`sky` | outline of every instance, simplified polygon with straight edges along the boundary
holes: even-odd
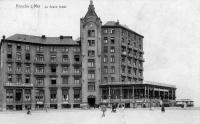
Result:
[[[177,99],[188,98],[194,100],[196,106],[200,106],[200,40],[200,0],[93,0],[93,1],[97,15],[101,18],[103,24],[109,21],[115,21],[119,20],[120,24],[124,24],[136,32],[142,34],[144,37],[144,56],[145,60],[144,65],[144,79],[146,80],[170,84],[176,85],[177,89]],[[79,38],[80,32],[80,18],[86,14],[90,0],[0,0],[0,36],[5,35],[7,37],[17,33],[36,35],[57,36],[64,35],[73,36],[73,39]],[[45,8],[45,6],[51,7],[49,6],[57,6],[61,5],[66,8]],[[20,8],[15,6],[25,5],[30,7],[28,8]],[[36,7],[34,8],[30,8],[31,5]],[[35,8],[39,6],[40,4],[40,8]]]

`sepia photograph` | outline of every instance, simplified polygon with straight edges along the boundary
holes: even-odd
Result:
[[[0,114],[0,124],[114,124],[200,124],[200,0],[124,0],[0,0]]]

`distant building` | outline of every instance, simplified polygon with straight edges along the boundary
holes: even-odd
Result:
[[[80,39],[74,41],[71,36],[47,37],[44,35],[40,36],[36,36],[20,34],[16,34],[7,38],[3,37],[0,44],[1,48],[0,57],[1,61],[0,90],[0,107],[5,110],[22,110],[28,108],[34,109],[53,108],[57,109],[64,108],[78,108],[82,104],[87,104],[92,107],[98,104],[105,103],[109,105],[113,104],[124,105],[127,107],[140,107],[159,106],[160,100],[161,99],[170,106],[173,106],[175,102],[175,86],[143,81],[143,64],[144,60],[143,55],[143,36],[124,26],[118,22],[110,21],[102,25],[101,19],[97,15],[94,9],[94,6],[91,0],[88,11],[84,17],[80,19]]]

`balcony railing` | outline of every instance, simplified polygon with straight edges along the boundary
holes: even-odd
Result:
[[[13,83],[7,82],[3,84],[5,85],[3,86],[7,86],[20,87],[33,87],[33,84],[31,83]]]

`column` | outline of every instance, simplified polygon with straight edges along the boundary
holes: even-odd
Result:
[[[146,85],[145,86],[144,91],[145,89],[144,96],[145,102],[146,100],[147,93],[146,90],[147,89]]]
[[[62,91],[60,87],[57,89],[57,103],[58,109],[61,109],[62,99]]]
[[[32,105],[31,103],[31,109],[34,110],[35,108],[36,101],[35,98],[35,90],[34,87],[31,91],[31,101]]]
[[[25,95],[25,89],[22,89],[22,110],[25,110],[25,98],[23,97],[25,97],[24,93]]]
[[[122,94],[123,96],[122,91],[122,85],[120,88],[120,103],[122,99]]]
[[[132,88],[132,107],[135,108],[135,102],[134,93],[135,95],[134,89],[134,85]]]
[[[111,99],[110,86],[109,87],[109,104],[110,106]]]

